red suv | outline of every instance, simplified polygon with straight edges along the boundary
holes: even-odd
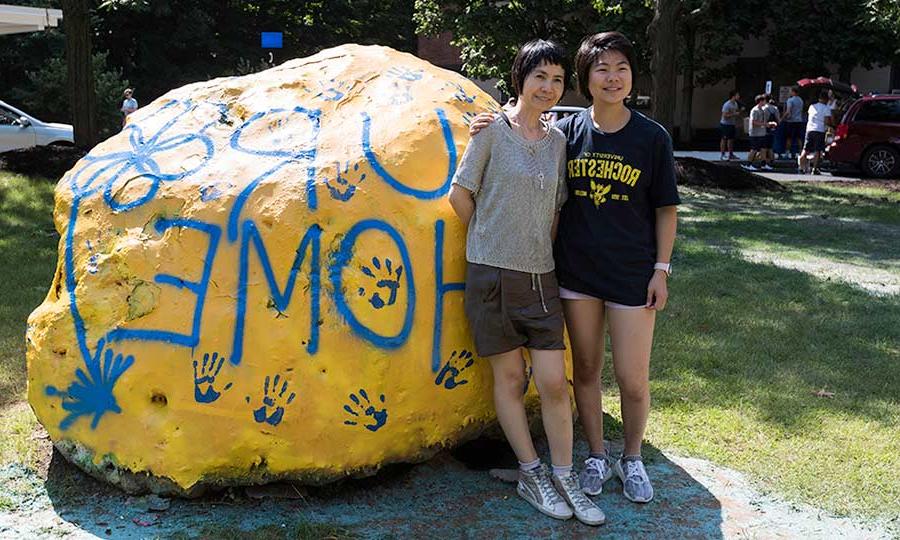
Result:
[[[834,164],[846,164],[858,167],[867,175],[880,178],[900,178],[900,93],[887,95],[871,95],[860,98],[850,104],[836,129],[833,141],[826,149],[826,158]]]

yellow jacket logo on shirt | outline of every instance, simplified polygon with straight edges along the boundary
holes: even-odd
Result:
[[[599,207],[599,205],[606,202],[606,196],[612,188],[611,184],[600,184],[592,180],[590,182],[591,190],[590,196],[595,205]]]

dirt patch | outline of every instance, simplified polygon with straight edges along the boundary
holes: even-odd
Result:
[[[676,161],[676,176],[678,184],[703,187],[714,187],[728,190],[751,191],[784,191],[788,188],[775,181],[760,175],[756,175],[739,168],[719,165],[705,160],[688,157],[678,157]]]
[[[637,506],[622,497],[620,481],[613,478],[595,500],[607,513],[607,523],[599,530],[571,520],[563,522],[541,517],[516,495],[513,485],[491,477],[487,471],[472,470],[446,452],[426,463],[326,488],[305,488],[302,497],[247,496],[236,488],[197,500],[132,497],[88,478],[56,454],[46,481],[33,470],[15,463],[0,468],[0,497],[4,497],[8,511],[0,512],[0,537],[23,538],[55,536],[71,538],[223,537],[207,534],[213,530],[240,535],[269,530],[286,531],[300,526],[340,528],[356,538],[419,538],[439,529],[445,537],[585,538],[610,537],[674,538],[839,538],[870,539],[891,538],[890,523],[837,517],[807,505],[787,502],[752,485],[742,474],[706,461],[654,451],[654,457],[644,456],[657,490],[653,503]],[[583,440],[578,440],[576,455],[582,455],[588,450]],[[545,441],[537,440],[540,453],[548,453]],[[309,534],[301,537],[320,538],[323,534]],[[614,441],[612,447],[621,448],[621,441]]]

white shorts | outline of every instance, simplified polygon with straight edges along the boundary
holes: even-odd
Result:
[[[563,300],[597,300],[604,301],[605,307],[613,309],[643,309],[647,307],[645,305],[631,306],[617,303],[606,300],[570,290],[560,286],[559,291],[560,298]]]

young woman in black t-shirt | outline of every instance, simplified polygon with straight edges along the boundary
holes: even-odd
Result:
[[[600,494],[604,482],[615,472],[623,482],[625,497],[635,502],[647,502],[653,498],[653,489],[641,459],[641,444],[649,411],[649,365],[656,313],[664,308],[668,297],[667,282],[676,228],[676,206],[680,201],[676,190],[671,138],[663,127],[623,103],[631,92],[633,79],[633,50],[629,39],[617,32],[607,32],[585,37],[575,58],[579,89],[593,106],[556,124],[567,136],[567,180],[570,198],[562,210],[555,250],[556,268],[573,354],[575,399],[591,450],[580,479],[583,490],[590,495]],[[604,325],[608,322],[616,378],[620,391],[625,447],[622,457],[614,462],[609,456],[603,440],[600,376],[604,358]]]

